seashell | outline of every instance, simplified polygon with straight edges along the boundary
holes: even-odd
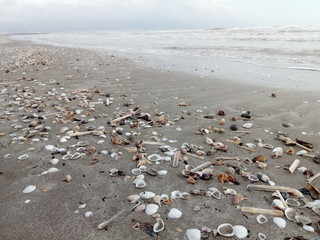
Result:
[[[237,238],[242,239],[242,238],[246,238],[248,234],[248,230],[246,229],[247,228],[241,225],[235,225],[234,227],[233,225],[234,234]]]
[[[169,196],[166,194],[162,194],[161,196],[161,200],[164,201],[165,201],[169,200]]]
[[[90,211],[86,212],[84,215],[87,217],[89,217],[93,215],[94,214]]]
[[[236,177],[232,176],[234,175],[223,173],[221,173],[218,175],[218,179],[221,183],[228,182],[238,183]]]
[[[278,209],[284,210],[286,208],[282,202],[282,201],[278,199],[274,199],[272,203],[273,207],[277,208]]]
[[[112,177],[118,176],[118,174],[119,170],[115,168],[113,168],[109,170],[109,175]]]
[[[47,171],[48,173],[52,173],[60,171],[59,170],[59,169],[52,167],[53,168],[49,168]]]
[[[76,152],[75,154],[71,155],[70,160],[75,160],[81,157],[83,155],[80,153]]]
[[[151,215],[157,212],[159,208],[160,207],[156,204],[149,204],[147,205],[146,206],[145,212],[147,215]]]
[[[303,228],[305,230],[309,232],[314,232],[315,231],[313,227],[308,225],[304,225]]]
[[[36,188],[36,185],[30,185],[28,186],[21,192],[25,193],[29,193],[33,192]]]
[[[237,205],[244,200],[248,198],[245,197],[241,194],[236,194],[233,196],[232,203],[233,205]]]
[[[133,181],[134,185],[135,184],[141,180],[145,179],[144,178],[144,175],[142,174],[138,175],[137,175],[135,179]]]
[[[63,181],[67,182],[71,182],[72,180],[72,179],[71,175],[67,174],[67,176],[66,174],[63,180]]]
[[[272,157],[275,158],[277,158],[283,156],[283,149],[281,147],[277,147],[273,149],[273,153]]]
[[[296,153],[297,156],[301,156],[308,153],[307,152],[306,150],[301,150]]]
[[[134,210],[134,212],[140,213],[144,211],[145,211],[146,205],[145,204],[141,204],[137,206]],[[132,202],[133,203],[136,201]]]
[[[176,208],[172,208],[172,210],[171,208],[168,214],[168,217],[174,219],[180,218],[182,216],[182,212]]]
[[[255,182],[259,181],[259,178],[255,175],[249,175],[248,178],[249,181]]]
[[[232,225],[228,223],[224,223],[224,224],[219,225],[217,229],[217,232],[221,235],[226,237],[230,237],[234,236],[234,230]]]
[[[171,193],[171,197],[172,199],[176,199],[181,198],[181,192],[177,190],[176,190]]]
[[[266,216],[261,214],[259,214],[256,219],[259,224],[263,224],[267,222],[268,220]]]
[[[293,208],[286,208],[285,211],[285,215],[288,220],[293,221],[295,220],[295,216],[297,215],[296,209],[295,211]]]
[[[59,159],[53,158],[55,159],[52,159],[48,162],[53,165],[54,165],[58,163],[59,161]]]
[[[190,194],[187,192],[182,192],[181,195],[181,199],[186,200],[188,200],[190,198]]]
[[[167,174],[169,172],[166,170],[159,170],[158,173],[159,175],[163,176]]]
[[[160,161],[162,158],[160,155],[156,154],[150,154],[152,155],[148,156],[148,160],[154,162]]]
[[[258,233],[258,239],[261,240],[266,240],[266,235],[262,233]]]
[[[210,193],[210,194],[213,198],[220,199],[222,194],[217,188],[211,187],[213,188],[209,188],[208,190]]]
[[[246,123],[242,125],[244,126],[243,127],[247,129],[250,129],[253,125],[253,123]]]
[[[84,147],[90,144],[89,143],[88,141],[79,141],[76,145],[79,147]]]
[[[201,231],[198,229],[188,229],[186,232],[187,239],[190,240],[201,240]]]
[[[145,191],[143,192],[142,192],[138,195],[142,198],[145,199],[149,199],[153,198],[156,194],[150,191]]]
[[[57,148],[55,146],[51,145],[47,145],[46,144],[45,149],[51,151],[56,151]]]
[[[298,200],[291,198],[287,198],[286,201],[287,205],[291,206],[296,207],[300,206],[300,202]]]
[[[300,215],[296,215],[295,218],[296,222],[301,226],[308,225],[312,223],[312,221],[307,217]]]
[[[127,199],[130,203],[134,203],[140,199],[140,196],[137,194],[131,194],[133,195],[129,195],[127,198]]]
[[[26,160],[30,157],[29,156],[28,154],[24,154],[20,156],[17,158],[20,160]]]
[[[274,217],[273,220],[274,223],[280,228],[285,228],[286,226],[286,221],[282,218],[278,217]]]
[[[141,174],[141,169],[139,168],[135,168],[131,170],[131,173],[135,175],[137,175]]]
[[[227,167],[226,169],[226,173],[231,174],[235,174],[235,169],[232,167]]]
[[[313,212],[320,216],[320,205],[317,205],[315,206],[312,207]]]
[[[225,188],[223,191],[224,194],[229,195],[227,194],[232,195],[236,195],[237,194],[236,190],[232,189]]]
[[[294,149],[290,147],[287,151],[286,149],[286,153],[289,155],[293,155],[294,153]]]
[[[269,183],[270,181],[269,177],[265,174],[260,172],[258,172],[254,174],[260,179],[258,180],[260,180],[266,183]]]
[[[251,160],[254,162],[263,162],[267,161],[267,157],[263,155],[259,155],[255,157]]]
[[[138,188],[144,188],[146,186],[146,182],[145,181],[141,179],[142,180],[140,180],[135,183],[135,187]]]
[[[246,143],[245,145],[248,147],[253,149],[257,147],[255,144],[251,143]]]
[[[156,218],[156,221],[158,221],[154,224],[153,229],[154,232],[157,233],[164,230],[165,224],[164,226],[164,221],[160,218]]]
[[[199,206],[195,206],[193,210],[196,212],[200,211],[201,209],[201,207]]]
[[[226,122],[224,118],[221,118],[218,123],[220,125],[225,125]]]
[[[269,165],[263,162],[258,162],[257,164],[258,168],[265,170],[267,167]]]
[[[162,197],[159,195],[155,195],[153,198],[153,202],[160,206],[161,206]]]

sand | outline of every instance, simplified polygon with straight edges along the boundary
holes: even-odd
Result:
[[[218,182],[218,174],[226,171],[227,165],[213,166],[214,175],[211,180],[200,180],[194,185],[186,183],[187,178],[181,174],[186,163],[196,166],[206,161],[215,162],[217,157],[236,156],[241,160],[224,161],[234,165],[241,164],[246,167],[248,172],[264,172],[277,186],[286,186],[299,189],[307,186],[307,177],[298,171],[292,174],[283,168],[298,158],[302,165],[315,173],[319,172],[319,165],[309,158],[286,154],[276,159],[271,158],[272,150],[257,147],[253,153],[225,141],[241,134],[242,143],[255,143],[255,139],[259,138],[275,147],[282,147],[285,151],[290,148],[276,138],[278,131],[285,131],[291,139],[299,138],[314,144],[313,153],[319,150],[320,127],[319,123],[320,111],[319,92],[307,90],[298,91],[241,84],[227,80],[155,69],[142,61],[138,62],[81,49],[55,47],[12,41],[3,36],[0,40],[1,56],[0,83],[1,89],[0,108],[1,112],[0,129],[0,148],[0,239],[147,239],[152,238],[141,230],[131,228],[136,222],[153,224],[157,221],[144,213],[132,212],[110,225],[107,230],[98,230],[98,224],[130,206],[127,196],[145,191],[170,195],[172,191],[189,192],[194,189],[223,188],[232,188],[247,198],[238,205],[271,209],[272,195],[267,192],[247,190],[248,180],[235,173],[239,185]],[[186,229],[206,227],[216,229],[222,222],[245,226],[249,231],[248,239],[257,239],[258,233],[262,232],[270,239],[282,239],[288,236],[304,236],[307,240],[319,236],[317,232],[309,233],[295,223],[288,220],[286,228],[281,229],[272,222],[272,216],[268,216],[268,222],[262,226],[256,222],[256,215],[241,212],[232,203],[232,196],[224,195],[218,200],[210,197],[191,195],[189,200],[175,199],[172,204],[161,206],[158,212],[165,223],[165,229],[158,234],[157,239],[186,239]],[[183,143],[201,145],[206,152],[212,148],[204,141],[209,137],[228,146],[228,152],[219,151],[203,159],[188,155],[185,162],[181,161],[178,168],[173,168],[170,162],[163,161],[151,166],[158,170],[169,170],[165,176],[152,176],[145,174],[146,187],[138,190],[126,176],[134,177],[131,172],[136,163],[131,160],[136,153],[130,153],[125,148],[134,146],[137,140],[153,141],[155,133],[160,141],[179,149]],[[120,112],[128,112],[135,107],[140,107],[144,113],[149,113],[154,125],[150,128],[130,128],[129,124],[121,125],[121,133],[136,132],[132,144],[125,146],[111,144],[111,133],[115,128],[107,124]],[[72,129],[80,123],[71,117],[65,123],[67,113],[78,109],[84,110],[74,116],[84,121],[80,131],[85,131],[88,126],[105,126],[105,138],[91,135],[72,138],[65,142],[59,142],[63,134],[58,134],[62,127]],[[80,141],[86,141],[97,150],[91,155],[86,155],[76,160],[62,160],[63,154],[52,155],[44,146],[52,145],[66,149]],[[240,130],[248,130],[241,127],[246,121],[241,120],[231,121],[232,117],[241,115],[242,111],[251,111],[253,126],[248,134],[235,133],[228,128],[232,124],[236,124]],[[43,139],[37,131],[32,135],[26,128],[34,129],[29,122],[23,122],[23,117],[34,114],[44,117],[38,124],[48,128],[48,136]],[[259,169],[256,164],[244,164],[245,157],[251,159],[260,154],[267,156],[267,169]],[[298,208],[297,212],[311,219],[315,228],[320,218],[308,208]],[[225,133],[197,134],[198,129],[209,127],[225,128]],[[180,219],[168,219],[167,214],[172,207],[183,211]],[[91,108],[78,105],[86,94],[88,102],[105,101]],[[122,153],[117,159],[101,153],[102,149],[111,152],[113,148]],[[146,145],[146,154],[158,153],[163,156],[156,145]],[[157,113],[162,113],[169,122],[168,126],[157,123]],[[108,172],[114,167],[124,172],[123,176],[111,177]],[[26,194],[22,192],[28,185],[36,185],[36,190]],[[53,166],[60,171],[42,175],[40,174]],[[53,157],[60,160],[55,166],[48,163]],[[26,153],[30,156],[27,160],[19,160],[18,157]],[[71,182],[62,181],[67,174],[73,177]],[[221,117],[226,119],[226,125],[217,125]],[[227,115],[218,117],[218,110],[223,110]],[[193,208],[200,205],[201,211],[195,212]],[[293,125],[289,128],[282,126],[285,122]],[[202,118],[213,113],[213,119]],[[178,104],[183,102],[188,104],[184,107]],[[111,103],[106,105],[109,94]],[[84,216],[91,210],[92,216]],[[293,147],[296,153],[301,148]],[[310,196],[305,196],[309,201],[313,201]],[[85,208],[78,208],[82,204],[86,204]],[[220,236],[215,239],[226,239]],[[208,239],[213,239],[211,234]]]

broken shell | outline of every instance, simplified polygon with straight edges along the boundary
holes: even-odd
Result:
[[[237,238],[242,239],[242,238],[246,238],[248,234],[248,230],[246,229],[247,228],[241,225],[235,225],[234,227],[233,225],[234,234]]]
[[[168,217],[174,219],[180,218],[182,216],[182,212],[179,210],[175,208],[174,208],[170,209],[170,210],[168,214]]]
[[[177,190],[176,190],[171,193],[171,197],[172,199],[176,199],[181,198],[181,192]]]
[[[127,199],[130,203],[134,203],[140,199],[140,196],[137,194],[132,194],[134,195],[129,195],[127,198]]]
[[[138,205],[136,208],[135,206],[134,212],[140,213],[144,211],[145,211],[146,205],[142,204]],[[132,202],[132,203],[136,203],[134,202],[136,201]]]
[[[164,201],[168,201],[169,200],[169,196],[166,194],[162,194],[161,196],[161,200]]]
[[[208,191],[209,191],[211,196],[217,199],[220,199],[222,194],[217,188],[211,187],[213,188],[209,188]]]
[[[274,217],[273,220],[274,223],[280,228],[285,228],[286,226],[286,221],[282,218],[278,217]]]
[[[253,123],[246,123],[242,125],[244,126],[243,127],[247,129],[250,129],[253,125]]]
[[[161,160],[162,158],[160,155],[156,154],[150,154],[152,155],[148,156],[148,160],[153,161],[151,162],[156,162]]]
[[[284,210],[285,208],[285,207],[281,200],[277,199],[274,199],[272,203],[273,207],[277,208],[278,209]]]
[[[312,223],[312,221],[307,217],[300,215],[296,215],[295,218],[296,222],[301,226],[308,225]]]
[[[273,153],[272,157],[275,158],[277,158],[283,156],[283,149],[281,147],[277,147],[273,149]]]
[[[140,180],[136,182],[135,185],[136,188],[142,188],[146,186],[146,182],[144,180]]]
[[[141,169],[139,168],[135,168],[131,170],[132,174],[137,175],[141,174]]]
[[[70,176],[69,174],[65,176],[63,180],[63,181],[67,182],[71,182],[72,180],[71,174]]]
[[[201,238],[201,231],[198,229],[188,229],[186,232],[187,239],[190,240],[200,240]]]
[[[267,222],[268,220],[266,216],[261,214],[259,214],[256,219],[259,224],[263,224]]]
[[[233,196],[232,203],[233,205],[237,205],[244,200],[248,198],[244,197],[242,194],[237,194]]]
[[[293,221],[295,220],[295,215],[296,217],[297,213],[293,208],[286,208],[285,211],[285,215],[288,220]]]
[[[305,150],[301,150],[297,152],[296,155],[299,156],[306,154],[307,154],[307,151]]]
[[[146,207],[145,212],[147,215],[151,215],[157,212],[159,208],[160,207],[156,204],[148,204]]]
[[[23,192],[24,193],[29,193],[33,192],[36,188],[36,185],[30,185],[24,189]]]
[[[118,174],[119,170],[115,168],[113,168],[109,170],[109,175],[112,177],[118,176]]]
[[[318,205],[313,207],[312,208],[313,212],[320,216],[320,205]]]
[[[261,240],[266,240],[266,235],[262,233],[258,233],[258,239]]]
[[[145,199],[149,199],[153,198],[156,194],[150,191],[145,191],[143,192],[142,192],[138,195],[142,198]]]
[[[223,191],[224,194],[229,195],[227,194],[232,195],[236,195],[237,194],[236,190],[232,189],[225,188]]]
[[[269,165],[263,162],[258,162],[257,164],[258,168],[265,170],[267,167]]]
[[[153,229],[154,232],[157,233],[163,230],[164,230],[164,221],[160,218],[156,218],[156,221],[158,221],[154,224]]]
[[[54,165],[58,163],[59,161],[59,159],[53,158],[55,159],[52,159],[48,162],[53,165]]]
[[[161,206],[162,197],[159,195],[155,195],[153,198],[153,202],[160,206]]]
[[[263,162],[267,161],[267,157],[263,155],[259,155],[255,157],[251,160],[254,162]]]
[[[286,201],[287,205],[291,206],[296,207],[300,206],[300,202],[298,200],[291,198],[287,198]]]
[[[217,231],[220,235],[228,237],[230,237],[234,236],[234,230],[232,225],[228,223],[224,223],[224,224],[219,225],[217,229]]]
[[[181,199],[186,200],[188,200],[190,198],[190,194],[188,192],[185,192],[181,193]]]
[[[235,174],[235,169],[232,167],[227,167],[226,169],[226,173],[231,174]]]
[[[160,170],[159,169],[158,174],[162,176],[167,174],[169,172],[166,170]]]

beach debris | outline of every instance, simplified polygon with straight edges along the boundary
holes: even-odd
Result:
[[[251,190],[250,189],[262,191],[271,191],[273,192],[277,190],[290,193],[291,194],[295,197],[297,197],[304,198],[304,197],[303,193],[296,189],[290,187],[276,186],[259,185],[255,185],[249,184],[248,186],[247,184],[247,189]]]
[[[294,172],[298,167],[300,163],[300,161],[301,160],[298,159],[294,160],[294,161],[291,165],[288,170],[289,170],[291,174],[294,173]]]
[[[256,219],[259,224],[263,224],[267,222],[268,220],[266,216],[262,214],[259,214],[256,218]]]
[[[281,147],[277,147],[273,149],[273,153],[272,156],[273,158],[277,158],[283,156],[283,149]]]
[[[242,212],[247,213],[267,215],[272,215],[282,217],[284,216],[284,212],[280,210],[263,209],[261,208],[245,207],[238,207],[240,206],[236,207]]]
[[[33,192],[36,188],[36,185],[30,185],[28,186],[21,192],[25,193],[29,193]]]
[[[218,234],[222,236],[229,237],[235,236],[233,235],[235,234],[233,225],[232,225],[229,223],[225,223],[220,225],[219,225],[217,229]]]
[[[286,144],[284,145],[291,146],[297,146],[309,152],[313,151],[309,148],[295,141],[290,138],[280,134],[277,135],[279,136],[275,139],[281,140]]]
[[[187,229],[186,234],[188,240],[200,240],[201,238],[201,231],[198,229]]]
[[[160,207],[156,204],[152,204],[154,203],[146,205],[145,213],[148,215],[151,215],[157,212],[159,208]]]
[[[156,233],[157,233],[164,230],[165,226],[164,221],[160,218],[156,218],[156,222],[153,227],[153,231]]]
[[[258,239],[261,240],[266,240],[267,239],[266,235],[262,233],[258,233]]]
[[[241,225],[235,225],[233,226],[234,234],[235,236],[240,239],[245,238],[248,236],[248,232],[247,228]]]
[[[67,182],[71,182],[72,180],[72,179],[71,175],[68,174],[64,176],[66,177],[63,178],[63,181]]]
[[[232,204],[235,205],[239,205],[242,201],[248,199],[242,195],[243,194],[238,193],[234,195],[232,200]]]
[[[286,226],[286,221],[282,218],[278,217],[274,217],[273,220],[274,223],[280,228],[285,228]]]
[[[170,210],[168,214],[168,217],[172,219],[177,219],[181,217],[182,216],[182,212],[179,210],[175,208],[174,208],[170,209]]]
[[[137,202],[136,205],[125,208],[121,210],[115,215],[109,219],[103,222],[98,225],[98,229],[100,229],[101,230],[106,228],[111,224],[119,219],[124,217],[131,212],[138,206],[142,203],[141,202]]]

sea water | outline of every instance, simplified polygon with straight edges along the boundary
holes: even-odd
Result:
[[[158,68],[167,70],[187,72],[195,74],[199,77],[212,77],[237,81],[247,84],[256,84],[275,87],[320,90],[320,26],[284,26],[286,27],[242,28],[169,31],[106,31],[84,32],[69,32],[38,34],[26,34],[12,36],[18,40],[28,40],[38,43],[70,47],[77,47],[101,51],[105,53],[130,58],[138,62],[143,59],[143,63]]]

